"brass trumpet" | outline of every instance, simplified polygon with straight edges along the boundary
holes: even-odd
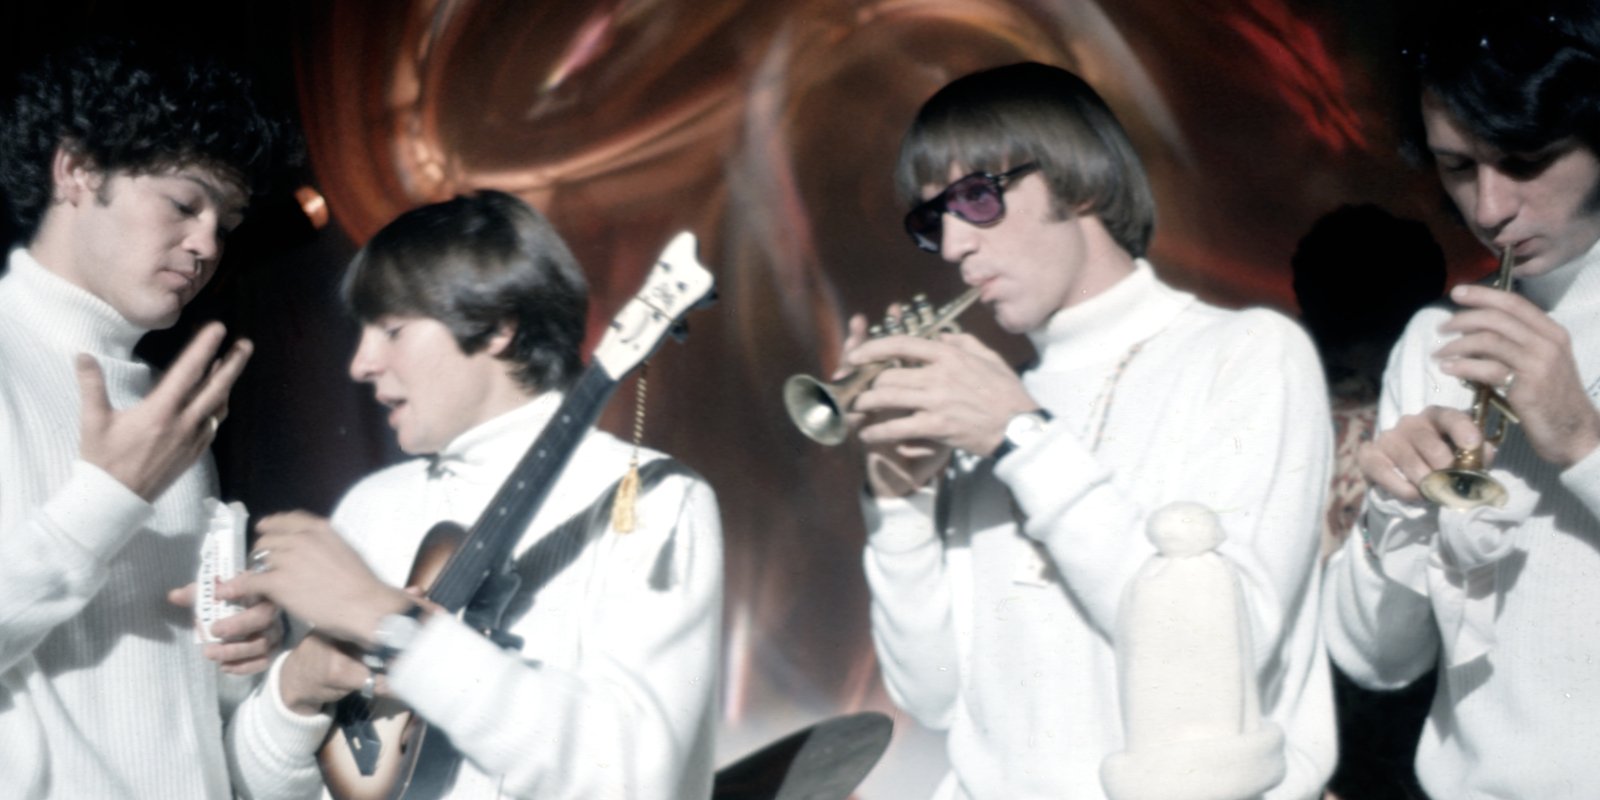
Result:
[[[1457,450],[1450,467],[1432,472],[1419,485],[1420,492],[1429,500],[1437,505],[1464,510],[1486,505],[1503,506],[1508,498],[1507,489],[1484,470],[1485,446],[1491,443],[1497,445],[1503,441],[1510,424],[1520,423],[1520,419],[1510,408],[1505,398],[1491,386],[1476,382],[1474,399],[1471,408],[1474,423],[1483,434],[1483,442],[1475,448]],[[1512,248],[1503,250],[1499,271],[1492,287],[1503,291],[1509,289],[1514,262]],[[1491,408],[1499,413],[1491,420]]]
[[[823,445],[834,446],[844,441],[850,431],[844,417],[857,396],[868,387],[882,371],[899,364],[892,360],[863,365],[832,383],[804,374],[792,375],[784,384],[784,402],[792,422],[806,436]],[[979,298],[980,289],[975,287],[935,311],[923,295],[914,296],[909,309],[897,317],[886,317],[883,323],[872,328],[868,335],[874,338],[891,334],[931,338],[941,333],[960,331],[954,320]]]

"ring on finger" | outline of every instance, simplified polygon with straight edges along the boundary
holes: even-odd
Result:
[[[372,700],[374,696],[376,684],[376,675],[370,671],[359,690],[360,695],[367,700]]]
[[[1514,370],[1508,370],[1508,373],[1501,383],[1499,388],[1502,396],[1508,394],[1511,390],[1516,380],[1517,375]]]
[[[212,437],[216,436],[220,427],[221,422],[218,415],[213,414],[206,417],[209,433]]]
[[[263,574],[269,572],[272,568],[269,559],[271,551],[268,547],[251,551],[248,560],[248,568],[250,572],[257,574]]]

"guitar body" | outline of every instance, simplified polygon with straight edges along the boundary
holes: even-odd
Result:
[[[379,745],[371,775],[363,775],[353,748],[371,746],[347,740],[337,725],[331,730],[318,756],[325,783],[335,800],[423,800],[440,796],[453,784],[454,768],[447,768],[442,776],[432,769],[418,770],[419,763],[436,764],[454,754],[446,739],[400,702],[387,698],[377,698],[367,703],[373,733]],[[405,585],[430,588],[467,536],[467,530],[452,521],[437,523],[422,540]],[[450,754],[438,754],[440,748],[449,748]],[[431,754],[426,760],[422,756],[425,751]]]
[[[683,232],[669,242],[639,293],[622,307],[592,354],[589,366],[570,388],[551,422],[541,432],[470,530],[448,521],[433,526],[421,544],[406,585],[425,588],[429,600],[450,614],[463,614],[464,622],[503,647],[519,648],[521,643],[501,630],[502,612],[516,589],[516,576],[503,568],[576,447],[620,381],[681,324],[681,317],[712,294],[713,278],[697,260],[694,234]],[[368,701],[354,693],[337,702],[334,725],[318,756],[324,780],[333,797],[339,800],[430,800],[443,796],[453,785],[461,757],[446,737],[397,701],[383,697]]]
[[[397,701],[380,697],[370,703],[372,726],[380,745],[372,775],[363,775],[355,758],[355,751],[342,735],[337,727],[332,730],[319,755],[324,780],[330,794],[338,800],[389,800],[393,798],[422,797],[408,793],[415,771],[421,740],[427,733],[427,724]]]

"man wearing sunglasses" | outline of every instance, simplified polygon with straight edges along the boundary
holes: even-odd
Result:
[[[853,319],[845,356],[850,366],[898,358],[854,404],[868,472],[866,572],[873,596],[873,631],[886,682],[894,700],[925,725],[947,731],[951,770],[937,798],[1102,798],[1101,762],[1130,747],[1121,710],[1116,631],[1125,588],[1154,553],[1146,524],[1163,506],[1187,500],[1213,508],[1227,539],[1217,549],[1237,575],[1255,663],[1235,663],[1259,677],[1261,731],[1278,737],[1271,747],[1245,753],[1234,739],[1201,738],[1147,756],[1165,765],[1187,764],[1185,781],[1225,797],[1216,787],[1250,785],[1269,798],[1316,798],[1335,760],[1331,696],[1316,620],[1318,525],[1330,451],[1324,383],[1312,346],[1296,325],[1272,311],[1223,311],[1164,284],[1143,257],[1154,226],[1148,179],[1126,133],[1095,91],[1070,72],[1037,64],[1018,64],[966,76],[943,89],[924,105],[902,144],[896,182],[912,208],[905,225],[916,245],[955,265],[1005,331],[1028,335],[1039,353],[1038,364],[1020,375],[972,335],[865,338],[864,319]],[[1207,685],[1202,666],[1183,664],[1184,680]]]

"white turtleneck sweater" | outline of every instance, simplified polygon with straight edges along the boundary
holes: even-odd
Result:
[[[1518,490],[1537,494],[1531,516],[1509,531],[1512,552],[1486,568],[1492,576],[1492,647],[1480,657],[1445,665],[1439,618],[1459,618],[1462,598],[1453,592],[1419,593],[1402,584],[1407,575],[1426,573],[1431,558],[1438,567],[1437,511],[1418,505],[1413,521],[1374,512],[1369,498],[1367,532],[1381,558],[1367,554],[1358,530],[1327,565],[1325,609],[1329,653],[1355,681],[1372,688],[1399,688],[1439,663],[1438,687],[1417,753],[1416,768],[1423,787],[1434,798],[1574,798],[1595,797],[1595,753],[1600,744],[1600,522],[1600,450],[1564,471],[1540,460],[1515,426],[1499,451],[1491,472]],[[1379,407],[1378,430],[1391,429],[1400,417],[1433,405],[1466,409],[1472,392],[1439,370],[1433,354],[1450,339],[1437,330],[1456,310],[1442,303],[1417,313],[1391,355]],[[1515,288],[1569,332],[1579,375],[1593,399],[1600,395],[1600,245],[1585,255],[1542,276],[1518,281]]]
[[[9,798],[231,798],[229,756],[258,764],[257,739],[237,736],[225,754],[224,713],[218,688],[242,695],[237,679],[224,678],[191,640],[191,615],[167,602],[166,592],[195,580],[200,539],[207,527],[202,502],[216,492],[215,472],[208,457],[189,469],[151,505],[106,473],[78,458],[80,402],[73,361],[78,352],[93,354],[104,372],[111,405],[120,409],[136,404],[153,386],[152,370],[131,353],[143,333],[100,299],[46,270],[23,249],[16,249],[0,282],[0,793]],[[291,796],[309,787],[280,785],[257,796]],[[293,738],[287,730],[262,726],[253,731],[276,740]]]
[[[520,652],[503,650],[449,615],[434,615],[391,667],[388,682],[393,693],[446,735],[466,759],[450,798],[704,798],[710,795],[720,639],[722,571],[720,516],[711,487],[681,465],[640,489],[635,530],[620,534],[610,527],[609,504],[585,514],[627,470],[632,446],[593,429],[583,440],[514,552],[529,563],[521,572],[525,591],[542,569],[554,572],[508,629],[525,640]],[[435,458],[410,460],[373,474],[353,487],[336,509],[332,522],[384,581],[404,586],[423,537],[435,523],[448,519],[469,527],[557,409],[564,396],[550,392],[460,435]],[[277,684],[273,679],[246,706],[251,708]],[[643,449],[640,461],[653,462],[662,454]],[[566,546],[539,548],[559,538]]]
[[[1032,337],[1041,362],[1022,376],[1027,390],[1055,418],[1044,438],[1018,448],[999,462],[960,457],[943,490],[865,503],[869,534],[864,566],[872,592],[872,626],[886,683],[895,701],[927,726],[947,730],[952,772],[937,796],[986,800],[1105,797],[1098,775],[1103,759],[1125,747],[1113,633],[1123,589],[1155,551],[1145,532],[1148,515],[1173,501],[1194,501],[1215,509],[1228,537],[1219,549],[1242,577],[1266,716],[1282,727],[1287,739],[1287,777],[1267,798],[1316,798],[1335,761],[1335,735],[1327,665],[1317,625],[1317,562],[1320,509],[1330,462],[1329,412],[1319,364],[1307,337],[1286,318],[1266,310],[1234,312],[1211,307],[1162,283],[1142,260],[1133,273],[1104,293],[1058,313]],[[943,508],[944,532],[936,529],[936,505]]]

